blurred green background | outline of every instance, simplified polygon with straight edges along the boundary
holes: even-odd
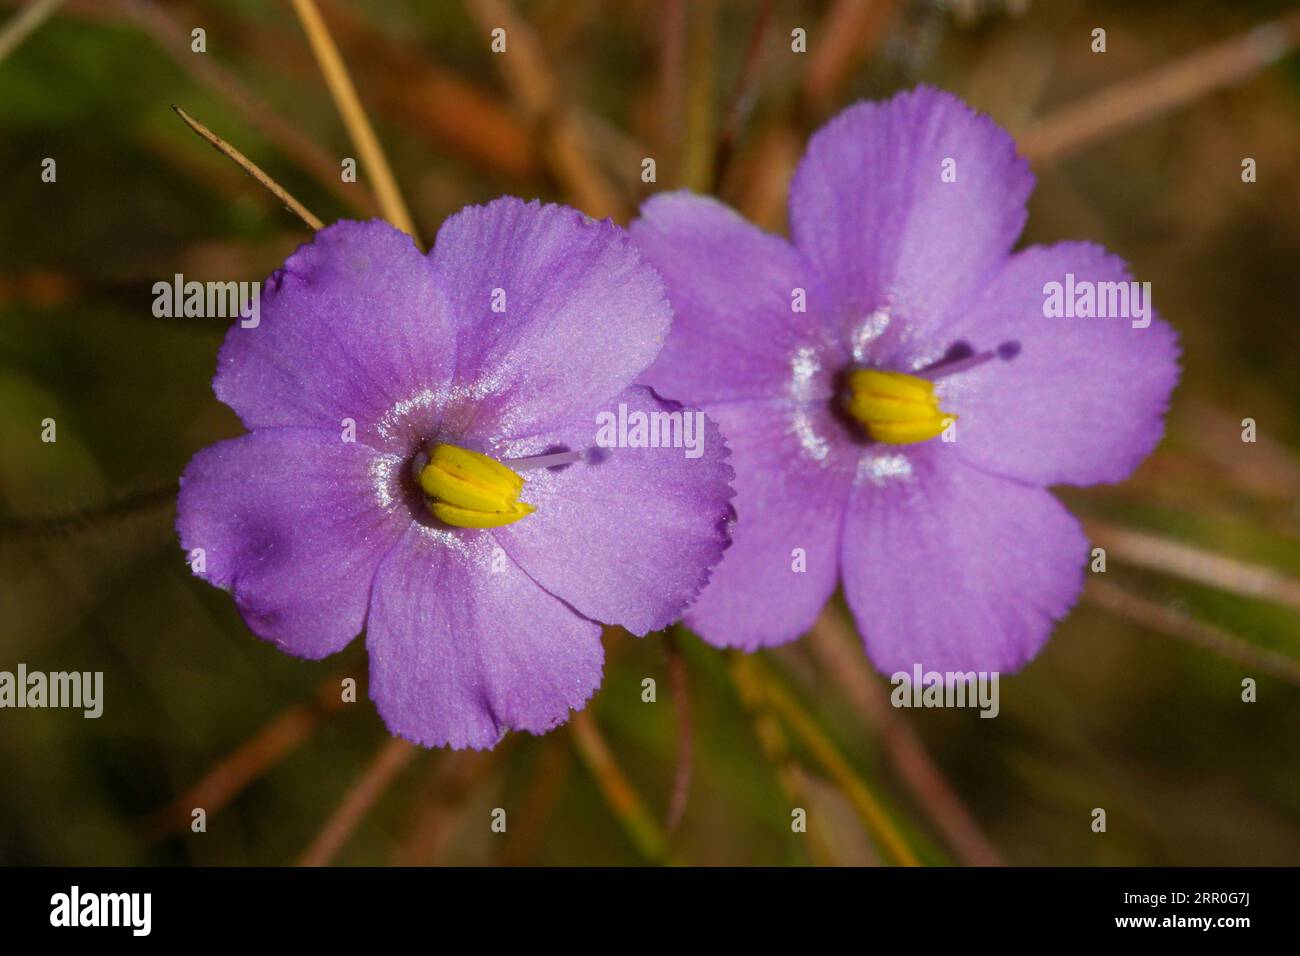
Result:
[[[585,719],[542,738],[514,734],[493,754],[415,751],[389,739],[365,694],[362,642],[323,663],[293,660],[250,635],[228,596],[190,577],[172,530],[177,475],[197,449],[242,430],[209,388],[223,321],[153,318],[151,284],[161,279],[264,279],[309,233],[290,213],[176,119],[178,103],[240,149],[324,220],[378,214],[366,181],[341,183],[340,158],[356,155],[290,2],[68,2],[0,61],[0,670],[104,670],[106,711],[99,721],[61,710],[0,710],[0,862],[85,864],[692,863],[1294,864],[1300,861],[1300,317],[1300,14],[1284,2],[937,2],[925,0],[802,2],[322,0],[321,5],[426,244],[446,215],[503,193],[557,199],[624,222],[649,191],[686,185],[715,192],[770,229],[783,229],[786,183],[810,131],[844,105],[926,81],[954,91],[1016,133],[1038,176],[1025,242],[1093,238],[1128,258],[1182,338],[1185,371],[1163,445],[1127,484],[1063,494],[1110,556],[1039,659],[1001,684],[1001,713],[890,710],[887,681],[869,672],[837,600],[812,638],[748,660],[710,650],[691,635],[606,635],[607,677]],[[491,28],[509,24],[507,55],[489,50]],[[361,683],[358,703],[340,703],[339,680]],[[791,808],[808,810],[808,833],[791,832]],[[644,156],[656,158],[658,183],[639,181]],[[790,52],[792,29],[807,30],[808,53]],[[1258,702],[1242,703],[1242,678],[1258,680]],[[1107,833],[1091,832],[1092,808],[1107,809]],[[57,419],[57,444],[39,440],[44,418]],[[57,160],[57,183],[40,182],[43,158]],[[1258,182],[1242,183],[1242,158],[1257,160]],[[1244,417],[1258,421],[1258,442],[1240,440]],[[206,833],[189,828],[194,806],[207,809]],[[1093,28],[1107,29],[1107,52],[1091,52]],[[494,807],[507,811],[506,833],[489,829]],[[191,52],[193,28],[206,30],[206,53]],[[657,702],[642,702],[643,679],[657,681]],[[0,23],[27,5],[0,0]]]

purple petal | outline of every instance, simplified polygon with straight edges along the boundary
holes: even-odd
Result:
[[[579,710],[600,683],[603,655],[599,626],[579,616],[536,584],[501,551],[488,534],[451,535],[413,524],[381,565],[375,580],[366,644],[370,657],[370,695],[391,732],[426,746],[490,748],[511,728],[541,734],[566,721],[571,707]]]
[[[877,309],[908,322],[908,332],[917,336],[941,321],[1008,253],[1025,224],[1025,204],[1035,181],[1007,133],[987,117],[979,115],[952,94],[922,86],[881,103],[861,103],[843,111],[813,136],[791,186],[790,223],[795,246],[814,266],[848,325],[860,324]],[[946,160],[955,162],[955,182],[943,181]]]
[[[629,227],[635,244],[664,278],[674,312],[673,330],[659,359],[640,379],[670,398],[688,396],[691,403],[789,397],[807,399],[831,395],[833,366],[848,361],[847,352],[823,324],[824,313],[808,269],[792,246],[780,237],[765,233],[719,202],[684,192],[657,195],[642,206],[640,218]],[[796,312],[798,290],[803,290],[805,312]]]
[[[1153,316],[1148,327],[1135,327],[1131,318],[1044,317],[1044,284],[1065,281],[1069,272],[1080,282],[1128,282],[1130,275],[1123,261],[1088,243],[1065,243],[1049,247],[1032,247],[1013,256],[956,321],[941,332],[945,340],[965,340],[978,349],[993,349],[1005,341],[1017,343],[1019,351],[1010,361],[993,361],[943,382],[944,408],[958,415],[956,450],[966,461],[998,474],[1036,484],[1109,482],[1124,479],[1159,442],[1171,392],[1179,377],[1176,336],[1167,324]]]
[[[188,561],[195,548],[202,548],[206,568],[199,576],[231,592],[242,615],[252,631],[298,657],[317,659],[341,650],[363,628],[374,571],[408,522],[404,510],[391,500],[383,459],[366,446],[342,442],[336,434],[316,429],[264,429],[202,450],[192,459],[181,479],[177,526]]]
[[[1077,522],[1049,492],[984,473],[955,459],[950,446],[935,444],[900,457],[908,474],[861,481],[855,489],[844,524],[843,555],[845,594],[874,665],[885,674],[911,670],[914,664],[936,671],[1013,671],[1030,659],[1046,641],[1054,622],[1064,616],[1080,594],[1089,544]]]
[[[624,231],[609,221],[597,222],[570,208],[502,198],[483,206],[470,207],[446,220],[429,255],[444,279],[453,302],[457,334],[457,383],[475,391],[475,417],[464,434],[483,437],[522,437],[588,413],[630,384],[659,354],[672,318],[658,274],[642,261]],[[493,302],[504,303],[504,312],[493,312]]]
[[[409,236],[380,221],[344,222],[320,230],[312,241],[300,247],[264,285],[258,326],[245,329],[238,321],[231,327],[220,353],[214,388],[218,397],[238,413],[247,427],[312,426],[342,433],[345,418],[355,421],[358,441],[393,450],[410,443],[408,434],[392,434],[385,420],[395,406],[428,391],[446,390],[454,363],[446,300],[436,275]]]
[[[703,587],[727,543],[726,526],[733,473],[726,461],[727,449],[716,426],[701,413],[660,401],[647,389],[634,386],[603,408],[617,421],[621,404],[626,416],[655,414],[676,416],[678,435],[699,440],[698,449],[682,447],[596,447],[597,419],[595,415],[512,449],[512,457],[560,448],[587,452],[586,460],[558,468],[525,471],[526,484],[521,498],[538,509],[522,521],[494,530],[495,538],[533,579],[587,617],[622,626],[639,635],[668,626]]]
[[[781,401],[714,405],[709,413],[716,418],[731,449],[731,463],[736,472],[734,540],[701,597],[686,611],[685,622],[712,644],[750,649],[790,641],[808,630],[837,583],[840,527],[859,450],[842,437],[842,429],[825,404],[802,405]]]

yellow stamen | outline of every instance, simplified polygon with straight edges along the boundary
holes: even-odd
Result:
[[[940,409],[932,381],[902,373],[872,369],[856,369],[848,375],[849,394],[845,402],[846,411],[864,427],[873,440],[891,444],[908,444],[926,441],[939,435],[957,417]]]
[[[419,472],[419,483],[430,499],[430,507],[436,517],[444,523],[458,527],[479,528],[497,527],[512,523],[536,511],[535,507],[518,499],[525,481],[507,466],[485,455],[448,444],[438,444],[431,447],[429,463]]]

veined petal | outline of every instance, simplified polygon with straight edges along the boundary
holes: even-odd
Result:
[[[1022,230],[1034,179],[1010,136],[990,118],[978,114],[954,95],[929,87],[920,87],[883,102],[861,103],[844,110],[813,136],[791,186],[790,223],[795,247],[812,265],[845,323],[845,334],[851,337],[872,313],[888,314],[896,326],[886,341],[890,349],[905,349],[949,317],[953,306],[972,293],[1009,252]],[[893,356],[879,353],[876,357],[887,366]]]
[[[336,433],[309,429],[278,428],[262,430],[206,448],[194,457],[182,475],[176,526],[189,561],[195,549],[202,549],[202,578],[231,592],[250,630],[296,656],[317,659],[339,651],[363,628],[374,570],[409,521],[406,505],[395,497],[399,493],[394,461],[363,445],[342,442]]]
[[[220,352],[214,386],[218,398],[235,410],[249,429],[278,426],[316,427],[342,434],[352,421],[358,441],[389,451],[406,451],[412,439],[407,413],[395,410],[414,403],[429,407],[445,405],[456,357],[446,298],[435,271],[406,234],[381,221],[343,222],[328,226],[293,253],[265,284],[256,328],[234,322]]]
[[[624,392],[592,416],[516,445],[515,454],[532,454],[560,448],[585,452],[585,460],[560,467],[527,471],[523,495],[536,509],[527,519],[492,532],[508,553],[541,585],[586,616],[605,623],[618,624],[639,635],[668,626],[701,590],[728,543],[726,530],[733,472],[726,460],[728,452],[717,426],[702,413],[659,400],[647,388],[633,387]],[[597,447],[602,424],[616,428],[620,420],[635,427],[638,419],[666,439],[659,447]],[[674,434],[683,438],[681,447],[670,444]]]
[[[1131,277],[1124,262],[1093,243],[1064,243],[1050,247],[1032,246],[1009,259],[955,321],[939,332],[944,342],[962,339],[984,349],[1011,340],[1019,347],[1013,360],[989,362],[943,381],[945,407],[961,416],[954,448],[962,458],[993,473],[1038,484],[1088,484],[1123,480],[1152,451],[1162,436],[1169,399],[1179,375],[1177,342],[1173,330],[1151,312],[1146,327],[1134,327],[1148,320],[1127,317],[1045,317],[1045,287],[1050,283],[1094,284],[1128,283]]]
[[[472,412],[463,423],[462,434],[472,437],[523,437],[587,413],[626,387],[656,358],[668,333],[672,315],[658,275],[638,254],[624,231],[609,221],[597,222],[570,208],[506,198],[459,212],[444,222],[430,256],[451,295],[457,342],[456,383],[473,399]]]
[[[672,332],[657,362],[639,379],[669,397],[689,396],[694,404],[757,399],[808,400],[832,395],[834,369],[848,359],[848,352],[827,321],[826,309],[808,266],[785,239],[764,232],[716,200],[682,191],[657,195],[645,203],[630,229],[635,244],[664,278],[674,313]]]
[[[567,720],[571,709],[580,709],[600,683],[603,657],[599,626],[575,613],[533,581],[483,533],[457,536],[412,524],[385,559],[375,576],[366,643],[370,658],[370,694],[390,731],[422,745],[491,749],[509,729],[542,734]]]
[[[1035,655],[1048,638],[1054,623],[1065,615],[1080,594],[1089,544],[1077,520],[1047,491],[988,474],[960,462],[947,444],[910,450],[892,475],[858,479],[845,517],[842,549],[845,593],[873,663],[883,674],[912,670],[914,663],[935,671],[1014,671]]]
[[[807,631],[836,586],[840,566],[839,543],[842,518],[860,449],[842,438],[842,427],[825,403],[800,404],[783,401],[719,404],[711,408],[732,450],[731,462],[736,472],[734,540],[703,594],[686,612],[684,621],[711,644],[752,649],[791,641]]]

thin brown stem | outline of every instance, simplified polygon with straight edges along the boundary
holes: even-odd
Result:
[[[339,163],[298,127],[282,118],[264,101],[221,65],[214,56],[196,56],[191,52],[188,28],[183,28],[170,13],[153,0],[124,0],[126,9],[135,22],[150,35],[176,64],[232,105],[247,123],[310,175],[323,187],[362,214],[373,217],[378,209],[373,196],[363,183],[345,183],[341,177]]]
[[[1032,162],[1059,160],[1096,141],[1194,101],[1214,91],[1244,81],[1283,57],[1300,43],[1300,11],[1260,25],[1240,35],[1205,48],[1131,79],[1114,85],[1048,116],[1020,139],[1020,151]]]
[[[402,738],[393,737],[385,741],[362,773],[353,783],[338,806],[298,861],[298,866],[325,866],[332,860],[370,809],[387,790],[399,773],[420,750],[416,745]]]
[[[693,754],[693,739],[688,679],[684,660],[677,635],[670,632],[664,637],[664,643],[670,688],[675,701],[678,733],[676,763],[670,800],[665,817],[665,832],[672,833],[679,824],[687,806],[691,789]]]
[[[579,755],[595,779],[607,804],[634,844],[647,859],[656,862],[667,862],[668,854],[665,836],[644,802],[616,762],[589,711],[585,710],[574,714],[570,722],[570,730]]]
[[[36,0],[21,9],[0,28],[0,63],[28,37],[56,12],[65,0]]]
[[[455,751],[439,757],[433,767],[423,794],[415,810],[415,820],[407,835],[393,851],[393,863],[406,866],[420,866],[436,864],[441,860],[459,822],[458,813],[468,796],[499,762],[514,738],[507,738],[491,751]]]
[[[311,701],[290,707],[211,768],[200,781],[151,818],[142,829],[142,839],[147,844],[152,844],[168,834],[189,824],[194,809],[202,809],[209,818],[225,807],[255,780],[267,772],[308,740],[315,729],[325,718],[342,707],[341,678],[335,675],[322,682]]]
[[[755,655],[734,658],[733,672],[748,673],[748,679],[761,684],[763,697],[794,735],[798,738],[850,801],[874,841],[892,861],[901,866],[919,866],[920,861],[872,789],[850,764],[827,734],[782,685],[767,674],[766,668]]]
[[[806,114],[813,119],[820,117],[843,86],[849,74],[857,63],[884,39],[900,5],[900,0],[834,0],[819,23],[808,54],[809,63],[803,78],[803,101]]]
[[[1188,641],[1223,657],[1296,686],[1300,686],[1300,661],[1282,654],[1258,647],[1239,637],[1167,606],[1135,595],[1095,576],[1089,580],[1084,595],[1086,600],[1114,614],[1123,616],[1153,630]]]
[[[767,701],[762,684],[738,655],[731,660],[731,676],[742,704],[751,717],[756,739],[768,763],[774,770],[778,785],[791,807],[807,806],[809,793],[806,775],[791,754],[787,737],[780,723]],[[835,865],[836,859],[820,821],[815,814],[808,817],[806,832],[809,844],[809,857],[815,864],[825,866]]]
[[[493,54],[516,105],[538,136],[545,161],[557,181],[563,186],[575,205],[593,218],[624,218],[627,212],[626,203],[595,160],[583,124],[561,99],[558,83],[545,57],[535,32],[507,0],[467,0],[466,8],[486,35],[498,28],[505,30],[506,52]]]
[[[419,244],[419,237],[382,148],[369,120],[335,43],[314,0],[291,0],[346,128],[359,153],[362,164],[373,182],[378,203],[385,217],[391,224],[412,236]]]
[[[763,0],[759,7],[750,36],[741,70],[720,132],[713,162],[713,192],[717,192],[726,179],[737,142],[753,106],[762,64],[762,56],[772,14],[772,0]]]
[[[324,225],[322,221],[309,211],[296,199],[255,164],[234,147],[191,116],[179,106],[173,105],[173,109],[184,122],[195,132],[221,153],[229,158],[271,193],[313,230],[320,230]]]
[[[995,866],[1003,864],[1001,858],[933,760],[912,725],[889,705],[862,653],[860,642],[835,610],[828,607],[810,632],[809,643],[825,674],[835,681],[862,722],[878,730],[886,753],[893,767],[952,850],[959,861],[966,865]]]
[[[1300,610],[1300,581],[1276,569],[1240,561],[1154,534],[1090,520],[1085,527],[1090,539],[1113,557],[1130,564],[1171,575],[1250,598],[1270,600]]]

